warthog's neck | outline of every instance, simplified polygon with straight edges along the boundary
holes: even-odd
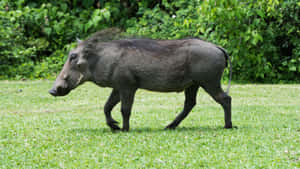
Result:
[[[101,87],[112,87],[112,86],[111,82],[97,79],[98,80],[93,79],[90,81]]]

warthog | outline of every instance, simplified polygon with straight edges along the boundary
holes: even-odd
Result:
[[[107,125],[113,130],[120,130],[120,128],[112,117],[111,112],[115,105],[121,102],[121,110],[123,121],[123,131],[129,131],[129,121],[135,94],[138,88],[154,91],[163,92],[179,92],[184,91],[185,95],[184,107],[181,113],[177,116],[173,122],[166,126],[167,129],[175,129],[180,123],[189,113],[195,105],[198,88],[201,86],[213,99],[223,107],[225,114],[225,128],[232,128],[231,115],[231,98],[227,93],[222,90],[220,82],[224,69],[226,68],[228,59],[231,66],[230,59],[224,49],[213,44],[199,39],[165,40],[139,39],[132,39],[114,40],[103,42],[99,41],[94,35],[85,41],[78,42],[77,47],[69,52],[68,58],[49,93],[54,96],[65,96],[73,89],[87,81],[93,82],[99,86],[104,87],[112,87],[112,92],[104,107]],[[228,89],[231,86],[229,81]],[[231,78],[231,68],[230,70],[230,80]]]

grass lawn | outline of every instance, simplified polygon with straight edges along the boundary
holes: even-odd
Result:
[[[162,130],[166,125],[173,120],[183,107],[184,97],[183,93],[157,93],[141,90],[137,92],[131,118],[131,129],[129,133],[118,132],[113,134],[106,125],[103,110],[104,104],[111,90],[107,88],[100,88],[90,83],[86,83],[65,97],[55,98],[50,96],[47,92],[53,82],[47,81],[0,81],[0,168],[137,168],[285,168],[300,168],[300,85],[235,85],[231,86],[232,106],[232,117],[233,125],[238,126],[238,129],[223,130],[224,116],[221,106],[214,102],[202,89],[198,91],[197,105],[190,114],[175,131]],[[119,104],[113,111],[113,117],[121,123],[120,108]]]

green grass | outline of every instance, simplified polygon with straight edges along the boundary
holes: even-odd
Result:
[[[223,128],[223,109],[216,103],[201,89],[198,94],[197,105],[189,115],[175,131],[162,130],[165,126],[175,118],[182,108],[184,100],[183,93],[157,93],[140,90],[137,93],[131,119],[131,130],[127,133],[120,132],[112,133],[105,123],[105,118],[103,112],[103,106],[111,90],[107,88],[100,88],[90,83],[84,84],[67,96],[58,98],[51,97],[47,92],[52,85],[51,81],[30,81],[26,82],[0,81],[0,168],[134,168],[285,168],[300,168],[300,85],[233,85],[231,89],[231,95],[233,99],[233,123],[238,129],[227,130]],[[121,117],[119,104],[113,111],[113,116],[121,123]]]

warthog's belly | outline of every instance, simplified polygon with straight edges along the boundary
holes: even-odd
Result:
[[[158,69],[143,71],[139,71],[134,75],[137,79],[137,83],[139,88],[141,88],[153,91],[166,92],[178,92],[182,91],[188,86],[192,84],[193,82],[189,77],[187,73],[186,69],[182,68],[181,69],[177,68],[178,69],[164,68],[160,68],[162,69]],[[146,69],[147,67],[143,68]]]
[[[139,88],[140,88],[152,91],[165,92],[180,92],[182,91],[193,83],[192,81],[179,82],[173,83],[164,82],[158,83],[160,82],[154,82],[152,81],[151,83],[145,82],[141,82]]]

